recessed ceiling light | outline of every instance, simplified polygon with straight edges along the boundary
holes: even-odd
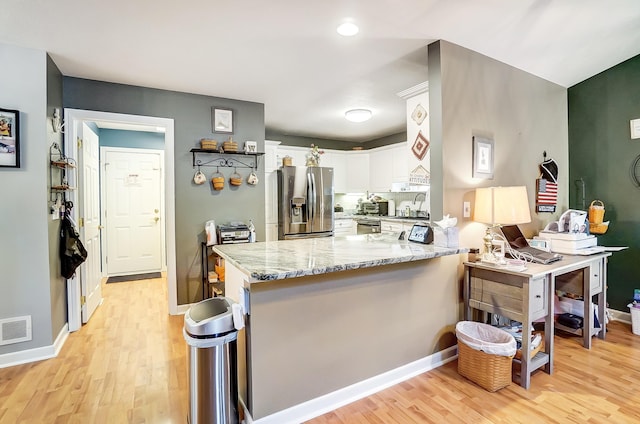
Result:
[[[345,22],[337,27],[337,31],[340,35],[345,36],[352,36],[356,35],[359,31],[359,28],[352,22]]]
[[[357,123],[366,121],[370,119],[372,115],[372,111],[368,109],[352,109],[345,112],[345,118],[352,122],[357,122]]]

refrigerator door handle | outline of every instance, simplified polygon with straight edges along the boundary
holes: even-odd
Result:
[[[315,206],[314,188],[313,184],[312,175],[311,173],[307,172],[307,222],[311,225],[314,216]]]

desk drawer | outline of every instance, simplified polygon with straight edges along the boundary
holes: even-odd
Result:
[[[546,286],[543,278],[538,279],[531,282],[530,300],[522,287],[526,287],[526,281],[521,285],[515,285],[484,278],[476,277],[471,277],[470,298],[469,303],[471,307],[502,315],[517,320],[522,320],[524,314],[528,312],[529,317],[533,320],[545,316],[548,311],[548,304],[547,299]],[[529,307],[527,308],[527,299]]]

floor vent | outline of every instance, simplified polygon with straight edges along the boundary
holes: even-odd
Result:
[[[22,316],[24,317],[19,317],[4,319],[0,320],[0,345],[4,345],[27,341],[32,340],[32,333],[31,316]]]

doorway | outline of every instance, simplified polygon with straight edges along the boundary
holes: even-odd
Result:
[[[174,157],[174,123],[172,119],[73,109],[65,109],[65,152],[69,157],[78,157],[78,145],[77,140],[81,139],[82,127],[84,123],[99,123],[107,124],[116,129],[130,130],[134,127],[146,127],[156,129],[161,129],[164,133],[164,155],[162,179],[164,186],[164,193],[163,230],[165,235],[166,245],[164,252],[167,276],[167,297],[169,313],[173,315],[180,313],[177,303],[175,246],[175,210]],[[69,328],[71,332],[80,328],[81,324],[80,316],[82,291],[81,286],[82,272],[79,277],[68,281]],[[71,200],[76,204],[80,205],[82,201],[82,189],[71,193]],[[78,175],[76,184],[79,188],[83,186],[82,175]],[[78,215],[78,209],[71,212]]]
[[[105,231],[102,238],[102,263],[103,275],[109,277],[166,271],[164,249],[165,242],[164,231],[164,196],[162,175],[163,171],[163,150],[130,148],[100,147],[101,167],[101,206],[102,226]]]

